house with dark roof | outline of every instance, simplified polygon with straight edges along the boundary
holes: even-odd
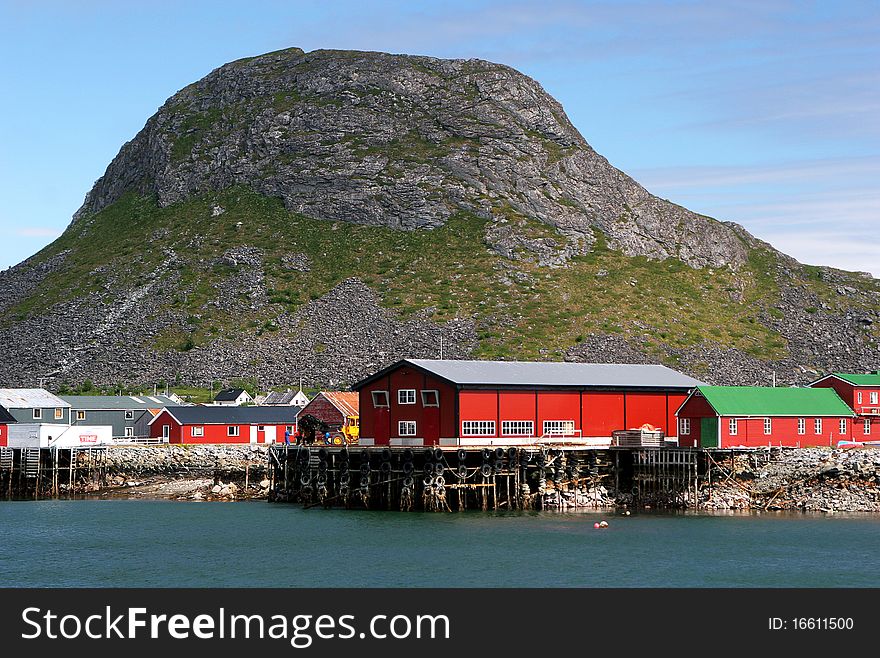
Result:
[[[179,405],[176,401],[163,395],[139,395],[135,396],[62,396],[60,398],[71,405],[71,425],[108,425],[112,427],[113,438],[117,440],[142,440],[150,437],[149,422],[165,407]]]
[[[832,388],[856,415],[852,439],[857,442],[880,441],[880,370],[864,374],[832,373],[810,384],[813,388]]]
[[[673,437],[676,432],[675,412],[699,381],[662,365],[407,359],[398,362],[353,385],[359,396],[361,445],[523,445],[548,442],[580,443],[590,445],[609,445],[613,431],[651,426]]]
[[[292,438],[295,433],[300,407],[282,406],[265,407],[255,406],[224,406],[201,405],[191,406],[166,407],[150,421],[150,437],[171,443],[200,444],[240,443],[283,443],[286,435]]]
[[[783,446],[798,447],[835,445],[839,442],[851,440],[855,414],[832,388],[757,387],[737,386],[698,386],[677,410],[679,446],[714,448]]]
[[[215,405],[238,406],[254,403],[254,399],[246,390],[238,388],[231,388],[220,391],[215,397],[213,401]]]

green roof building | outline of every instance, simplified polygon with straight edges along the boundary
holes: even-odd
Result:
[[[715,448],[744,447],[833,445],[840,441],[851,440],[854,413],[832,388],[823,388],[709,386],[698,386],[678,409],[679,429],[679,445]]]

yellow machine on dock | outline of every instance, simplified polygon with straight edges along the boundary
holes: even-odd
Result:
[[[359,441],[359,415],[347,415],[343,426],[337,432],[332,435],[331,440],[332,445],[357,445]]]

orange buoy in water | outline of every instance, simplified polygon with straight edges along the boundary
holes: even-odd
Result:
[[[593,527],[596,529],[598,529],[600,528],[600,524],[597,522],[595,522]]]

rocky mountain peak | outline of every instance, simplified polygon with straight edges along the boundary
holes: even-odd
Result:
[[[77,221],[115,202],[127,191],[155,195],[162,207],[198,194],[243,183],[264,195],[281,198],[288,209],[316,218],[406,229],[432,228],[443,224],[456,212],[464,211],[492,220],[487,237],[499,253],[536,250],[515,229],[520,221],[537,221],[555,228],[562,236],[551,262],[564,262],[570,255],[589,251],[600,233],[609,246],[626,254],[661,259],[675,256],[693,267],[740,267],[752,238],[741,227],[717,222],[652,195],[594,151],[568,119],[562,107],[536,81],[507,66],[474,59],[451,60],[370,52],[320,50],[307,53],[294,48],[228,63],[171,97],[132,141],[125,144],[75,216]]]

